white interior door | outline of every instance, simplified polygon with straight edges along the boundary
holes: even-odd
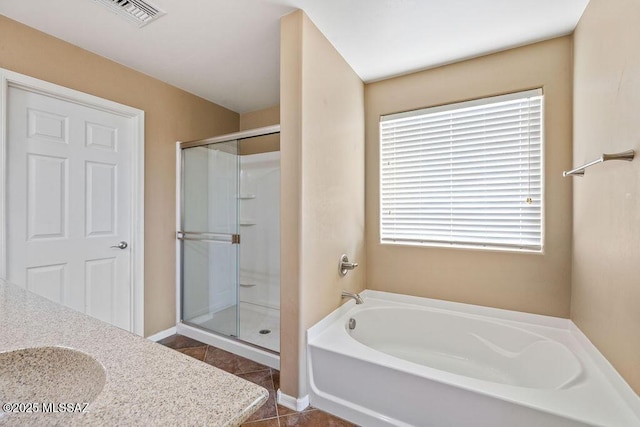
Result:
[[[131,237],[131,154],[134,126],[129,118],[101,110],[10,86],[7,100],[7,276],[8,280],[50,299],[127,330],[133,330],[130,247]]]

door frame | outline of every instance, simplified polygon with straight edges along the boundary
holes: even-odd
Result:
[[[144,336],[144,141],[144,111],[112,101],[18,73],[0,67],[0,277],[6,278],[7,258],[7,198],[7,150],[8,122],[7,102],[9,88],[13,87],[121,116],[127,118],[133,126],[134,137],[131,152],[131,222],[130,263],[131,299],[132,303],[131,318],[132,332],[140,336]]]

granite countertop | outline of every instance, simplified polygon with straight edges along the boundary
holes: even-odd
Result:
[[[54,346],[72,348],[92,356],[104,367],[106,374],[104,388],[86,408],[84,413],[48,413],[28,414],[4,413],[0,408],[0,425],[189,425],[238,426],[268,399],[268,391],[259,386],[165,347],[43,298],[0,280],[0,353],[26,348]]]

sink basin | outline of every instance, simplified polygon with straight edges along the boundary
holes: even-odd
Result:
[[[0,402],[49,402],[56,403],[67,402],[88,403],[94,400],[104,386],[106,378],[105,370],[101,364],[92,357],[80,351],[62,347],[36,347],[0,353]]]

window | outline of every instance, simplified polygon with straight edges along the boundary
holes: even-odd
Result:
[[[542,89],[383,116],[380,123],[380,221],[381,243],[416,245],[454,246],[537,251],[542,251],[542,134],[543,100]]]

